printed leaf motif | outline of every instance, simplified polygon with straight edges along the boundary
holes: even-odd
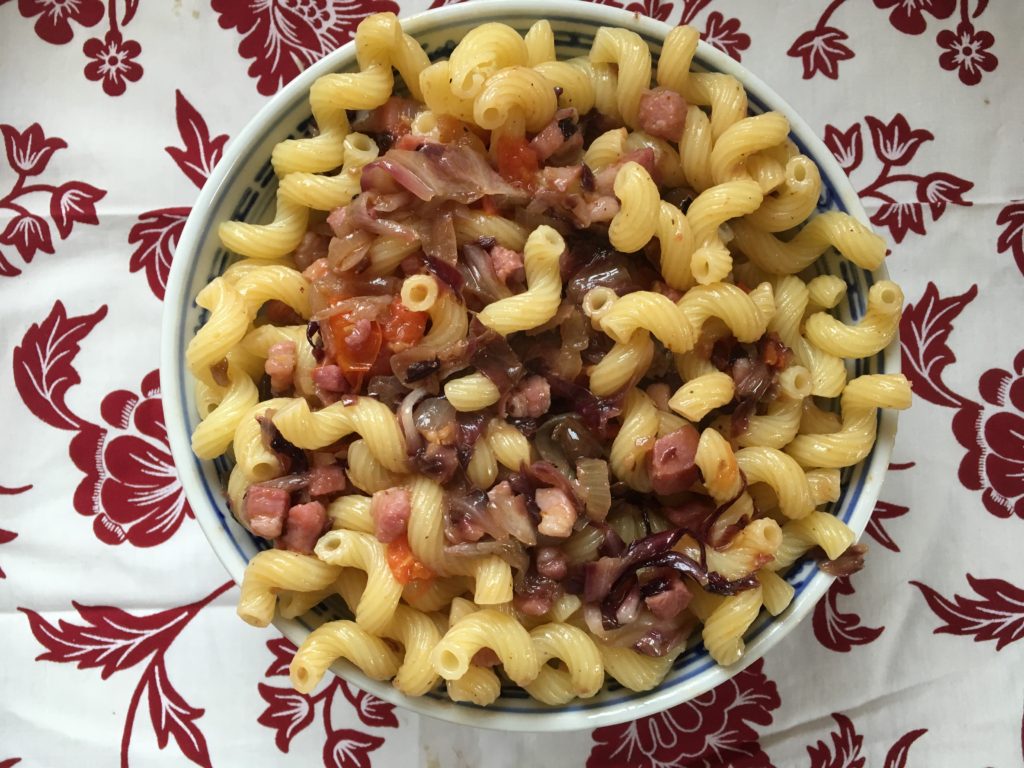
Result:
[[[33,324],[25,334],[20,345],[14,349],[13,360],[15,385],[21,397],[33,414],[48,424],[59,429],[76,430],[84,423],[66,405],[65,398],[69,388],[81,382],[73,363],[80,349],[79,344],[106,315],[108,308],[104,305],[91,315],[69,317],[62,303],[58,300],[42,324]]]
[[[211,138],[206,122],[195,108],[180,91],[176,91],[176,116],[178,127],[184,146],[180,148],[171,146],[164,148],[189,179],[198,187],[202,186],[223,154],[223,148],[229,137],[224,134]]]
[[[875,151],[879,159],[894,166],[902,166],[908,164],[913,158],[922,144],[935,138],[930,131],[922,129],[911,129],[904,115],[898,112],[887,125],[874,116],[866,116],[865,120],[870,130]]]
[[[974,187],[973,183],[949,173],[941,172],[934,172],[924,177],[919,180],[917,193],[920,200],[927,202],[931,209],[934,218],[938,219],[944,211],[947,204],[970,206],[974,204],[964,200],[963,195]]]
[[[873,642],[884,631],[884,627],[872,627],[862,626],[859,615],[840,612],[837,603],[840,595],[850,596],[856,592],[849,577],[842,577],[835,580],[824,597],[815,607],[812,624],[815,636],[822,645],[832,651],[843,653],[850,652],[854,646],[863,645]]]
[[[788,56],[801,59],[803,67],[803,79],[810,79],[820,72],[832,80],[838,79],[838,66],[840,61],[852,59],[855,53],[842,43],[848,39],[848,35],[840,29],[824,26],[807,31],[797,38],[787,52]]]
[[[930,282],[920,300],[915,304],[907,305],[901,321],[901,343],[903,354],[903,371],[912,383],[915,395],[940,406],[957,407],[964,402],[964,398],[950,390],[942,379],[943,370],[957,359],[947,343],[953,327],[953,322],[978,294],[977,285],[972,285],[965,293],[947,298],[940,297],[936,285]]]
[[[145,676],[148,692],[149,709],[159,749],[165,749],[172,735],[182,754],[192,762],[206,768],[212,768],[205,738],[195,721],[204,714],[204,710],[192,707],[185,701],[168,680],[162,656],[148,668]]]
[[[856,123],[844,132],[832,125],[825,125],[825,142],[828,147],[844,171],[849,174],[861,164],[863,157],[863,144],[861,127],[860,123]]]
[[[314,706],[309,696],[290,689],[281,688],[260,683],[258,687],[259,694],[267,702],[267,706],[256,722],[276,731],[275,743],[280,751],[287,753],[292,739],[312,722],[314,715]]]
[[[1000,211],[996,223],[1005,227],[1000,233],[997,242],[997,249],[1000,254],[1010,251],[1013,255],[1019,271],[1024,275],[1024,201],[1015,201],[1008,205]]]
[[[909,582],[920,589],[929,607],[945,623],[934,630],[935,634],[943,633],[974,637],[975,642],[995,640],[997,651],[1024,637],[1024,590],[1000,579],[978,579],[967,573],[966,578],[971,587],[981,599],[977,599],[955,595],[953,600],[948,599],[929,586],[916,581]]]
[[[289,672],[290,664],[297,650],[293,643],[284,637],[269,640],[266,644],[268,649],[274,655],[274,659],[264,674],[268,677],[277,676],[289,676]]]
[[[885,203],[870,217],[870,221],[877,226],[888,228],[896,243],[901,243],[910,231],[922,235],[926,234],[922,204],[918,202],[904,202],[902,203]]]
[[[17,534],[11,531],[0,529],[0,544],[5,544],[10,542],[17,538]],[[6,578],[6,575],[2,568],[0,568],[0,579]]]
[[[704,40],[738,61],[741,61],[741,52],[749,48],[751,41],[750,36],[740,31],[742,22],[736,18],[725,18],[721,12],[713,11],[707,18],[705,30],[702,36]]]
[[[30,263],[38,250],[52,255],[54,251],[50,230],[46,220],[34,214],[26,213],[12,218],[0,236],[0,243],[15,247],[25,262]]]
[[[384,739],[372,735],[349,729],[339,729],[329,734],[323,750],[323,760],[325,768],[371,768],[370,752],[374,751],[384,744]]]
[[[832,742],[831,746],[822,741],[818,741],[816,745],[807,747],[811,762],[811,768],[865,768],[865,758],[860,756],[863,737],[857,734],[850,719],[841,713],[833,713],[832,717],[839,726],[838,731],[834,731],[830,734]]]
[[[387,727],[398,728],[398,722],[394,712],[394,706],[383,701],[375,696],[341,681],[341,686],[345,697],[357,711],[360,720],[366,725],[372,727]]]
[[[884,527],[883,520],[901,517],[909,511],[908,507],[903,506],[884,501],[878,501],[865,531],[882,546],[894,552],[900,552],[899,547]]]
[[[884,768],[907,768],[907,759],[910,748],[914,742],[927,732],[927,729],[916,729],[906,733],[897,740],[888,751],[885,759]]]
[[[0,277],[13,277],[21,274],[21,270],[16,267],[8,261],[4,254],[0,250]]]
[[[48,649],[37,660],[77,664],[79,669],[100,668],[103,680],[116,672],[132,667],[151,655],[165,650],[189,620],[191,606],[177,607],[150,615],[135,616],[113,606],[86,606],[73,602],[73,606],[85,623],[77,624],[60,619],[56,627],[31,609],[19,608],[28,617],[31,631],[38,641]]]
[[[158,299],[163,299],[174,252],[191,209],[186,207],[177,207],[154,210],[143,213],[130,231],[128,240],[129,244],[137,244],[137,248],[132,254],[129,267],[131,272],[144,270],[151,290]]]
[[[0,761],[0,768],[13,768],[17,763],[21,762],[21,758],[11,758]]]
[[[60,186],[53,192],[50,203],[50,212],[61,239],[66,239],[70,233],[74,223],[98,224],[98,219],[94,204],[106,196],[106,192],[86,183],[78,181],[71,181]]]
[[[46,138],[39,123],[33,123],[24,132],[20,132],[10,125],[0,125],[0,131],[3,135],[8,163],[15,172],[25,176],[41,175],[54,152],[67,146],[66,142],[59,138]]]

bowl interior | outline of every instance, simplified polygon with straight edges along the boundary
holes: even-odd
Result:
[[[189,501],[218,556],[236,581],[240,581],[246,563],[263,545],[236,522],[227,508],[224,491],[231,464],[226,458],[201,462],[190,452],[189,437],[198,422],[191,379],[183,365],[185,346],[207,317],[193,302],[200,289],[223,271],[232,256],[220,246],[215,228],[223,219],[272,220],[277,182],[270,164],[271,149],[279,140],[305,135],[312,122],[308,101],[308,87],[321,73],[356,70],[353,46],[348,45],[325,58],[282,90],[237,137],[200,195],[177,249],[165,309],[162,379],[167,423],[174,455]],[[716,664],[698,641],[679,658],[665,682],[653,692],[630,692],[612,681],[593,699],[555,707],[534,702],[519,688],[507,687],[498,701],[488,708],[450,702],[443,690],[419,699],[405,697],[386,683],[372,681],[350,665],[339,661],[334,671],[381,698],[426,715],[460,723],[511,730],[563,730],[593,727],[631,720],[700,695],[760,657],[806,614],[832,581],[811,562],[801,560],[786,575],[797,592],[788,610],[777,618],[763,615],[747,634],[747,651],[741,663],[725,669]],[[468,30],[487,21],[502,21],[524,33],[537,18],[547,18],[553,26],[559,59],[586,55],[599,25],[630,27],[647,41],[656,60],[669,26],[611,8],[576,2],[473,3],[432,11],[402,22],[404,29],[418,39],[432,58],[445,57]],[[776,94],[722,53],[701,42],[693,68],[731,73],[746,85],[752,114],[775,108],[791,120],[791,139],[821,168],[822,188],[818,209],[846,211],[867,222],[854,191],[824,145]],[[877,445],[864,462],[843,472],[842,496],[832,510],[860,535],[867,523],[887,466],[895,429],[894,414],[881,415]],[[867,273],[831,254],[818,261],[817,270],[842,276],[849,289],[840,311],[846,320],[857,320],[863,313],[868,287],[885,272]],[[278,619],[276,625],[296,644],[323,621],[349,617],[341,602],[322,605],[297,621]],[[851,364],[850,375],[898,371],[897,344],[877,356]]]

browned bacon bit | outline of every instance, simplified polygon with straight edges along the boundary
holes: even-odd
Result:
[[[658,87],[643,92],[640,99],[638,118],[641,129],[652,136],[675,142],[679,141],[684,129],[688,105],[681,95],[669,88]]]
[[[327,496],[337,494],[345,490],[347,483],[344,470],[340,465],[332,464],[333,465],[318,466],[311,468],[309,475],[309,492],[311,496]]]
[[[849,546],[846,550],[833,560],[824,559],[825,553],[816,547],[812,554],[816,557],[820,554],[823,559],[819,559],[818,566],[823,572],[836,577],[846,577],[863,569],[865,556],[869,548],[864,544],[857,543]]]
[[[557,547],[548,546],[538,548],[535,553],[536,570],[541,575],[559,581],[566,577],[568,569],[568,561],[566,555]]]
[[[697,446],[699,441],[699,432],[691,425],[687,424],[679,429],[656,440],[653,449],[648,455],[651,482],[654,492],[659,495],[670,495],[688,490],[698,478],[698,468],[695,462]]]
[[[414,457],[413,463],[418,471],[443,485],[452,479],[459,467],[458,455],[454,446],[430,443]]]
[[[670,577],[660,579],[656,582],[650,582],[642,588],[641,592],[647,607],[656,618],[663,619],[672,619],[688,606],[693,596],[678,575],[674,574]]]
[[[552,579],[536,573],[528,573],[515,590],[514,599],[514,604],[517,609],[530,616],[541,616],[549,612],[557,599],[562,595],[563,590],[559,583]]]
[[[283,529],[284,521],[290,505],[290,494],[286,489],[254,485],[247,490],[244,500],[244,512],[242,516],[242,521],[251,532],[268,539],[274,539],[281,535]]]
[[[276,299],[271,299],[264,304],[263,313],[267,321],[276,326],[296,325],[300,325],[305,322],[305,319],[286,303]]]
[[[538,375],[534,375],[521,380],[509,393],[505,404],[507,414],[514,418],[531,418],[535,419],[547,413],[551,405],[551,387],[546,379]]]
[[[304,504],[296,505],[290,508],[286,518],[282,535],[278,538],[276,543],[279,548],[306,554],[312,554],[314,546],[328,524],[328,520],[325,507],[318,500]]]
[[[374,527],[374,534],[378,540],[384,543],[389,543],[394,541],[405,534],[411,511],[411,501],[410,492],[405,488],[397,487],[380,491],[374,492],[371,503],[370,511]]]
[[[793,351],[785,345],[777,333],[771,332],[758,341],[760,358],[771,368],[775,370],[783,370],[789,366],[793,358]]]

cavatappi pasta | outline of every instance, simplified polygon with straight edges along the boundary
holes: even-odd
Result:
[[[410,696],[444,687],[453,700],[490,704],[508,680],[549,705],[594,696],[608,678],[639,692],[657,687],[690,641],[700,638],[715,661],[731,665],[744,654],[744,634],[762,612],[783,613],[794,594],[781,573],[811,549],[836,567],[855,540],[852,531],[826,509],[840,494],[840,470],[865,458],[874,443],[878,409],[909,406],[909,384],[901,375],[848,376],[843,360],[872,357],[894,341],[904,294],[890,280],[874,283],[863,318],[851,324],[832,314],[847,292],[841,278],[805,272],[829,248],[865,270],[882,264],[884,241],[844,212],[813,215],[822,183],[817,167],[788,141],[788,120],[777,112],[748,116],[745,90],[730,75],[690,73],[698,33],[684,26],[668,35],[658,64],[636,33],[603,27],[588,57],[558,62],[551,23],[540,20],[525,35],[503,24],[486,23],[463,37],[447,61],[431,62],[390,13],[365,18],[356,32],[358,72],[324,75],[310,90],[317,136],[281,142],[272,154],[280,189],[271,223],[224,222],[219,233],[225,246],[242,257],[195,297],[210,316],[185,353],[201,412],[192,447],[202,459],[234,454],[228,493],[237,520],[274,546],[252,558],[237,611],[249,623],[265,627],[275,612],[295,618],[324,599],[344,601],[352,619],[326,622],[307,637],[290,667],[294,687],[308,693],[339,658]]]

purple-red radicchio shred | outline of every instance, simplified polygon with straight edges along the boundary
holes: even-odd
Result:
[[[460,300],[462,299],[462,290],[466,282],[462,273],[458,270],[456,266],[442,259],[429,255],[425,255],[425,261],[426,267],[434,276],[447,285]]]
[[[816,547],[810,554],[818,560],[818,567],[827,574],[837,577],[844,577],[860,571],[864,565],[865,556],[868,550],[867,545],[858,543],[851,545],[835,559],[829,560],[823,551]]]
[[[272,420],[272,413],[269,412],[262,416],[258,416],[257,420],[260,424],[263,441],[267,448],[275,453],[281,463],[285,473],[302,473],[308,469],[308,462],[305,452],[284,438]]]

